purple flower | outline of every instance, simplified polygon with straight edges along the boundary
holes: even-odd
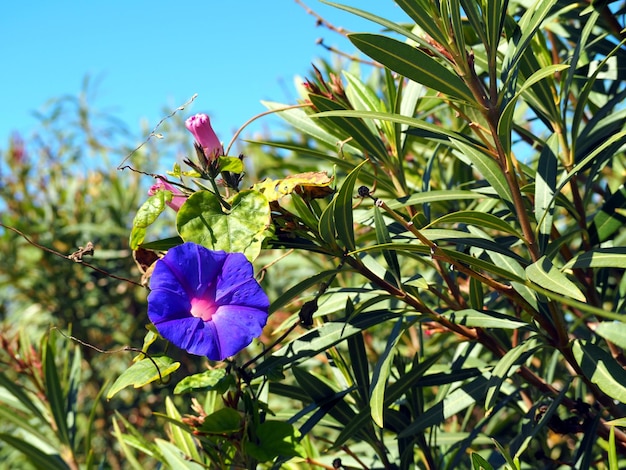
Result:
[[[166,204],[177,212],[187,199],[187,196],[174,186],[166,181],[161,177],[159,177],[157,182],[149,188],[148,194],[151,196],[162,190],[170,191],[172,193],[172,197],[171,201]]]
[[[165,256],[157,262],[150,280],[150,293],[148,297],[148,316],[160,334],[172,343],[192,354],[206,356],[212,360],[222,360],[237,353],[251,343],[254,338],[259,337],[268,317],[269,299],[253,276],[253,267],[242,253],[227,253],[223,251],[213,251],[192,242],[188,242],[169,250]]]
[[[185,123],[186,127],[193,135],[198,145],[203,149],[206,156],[209,160],[212,160],[219,156],[223,156],[223,148],[211,125],[209,117],[205,114],[197,114],[188,118]]]

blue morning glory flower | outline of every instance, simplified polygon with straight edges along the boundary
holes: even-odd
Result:
[[[252,265],[242,253],[227,253],[223,251],[213,251],[194,243],[188,242],[169,250],[165,256],[157,262],[150,280],[150,293],[148,297],[148,316],[161,336],[180,348],[192,354],[206,356],[212,360],[221,360],[234,355],[250,344],[254,338],[259,337],[268,317],[269,299],[254,277]]]

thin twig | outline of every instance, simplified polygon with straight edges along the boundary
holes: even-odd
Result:
[[[127,161],[140,149],[152,139],[152,137],[157,137],[156,130],[160,127],[162,123],[169,119],[173,116],[178,112],[184,110],[187,105],[191,104],[195,100],[198,95],[194,94],[189,100],[182,105],[177,108],[168,115],[162,118],[153,129],[145,140],[137,147],[126,156],[118,166],[117,170],[121,171],[126,169],[143,174],[148,174],[143,172],[139,171],[128,165],[122,166]],[[149,176],[155,176],[154,174]]]
[[[70,260],[74,262],[85,266],[108,277],[109,277],[141,287],[145,287],[142,284],[127,278],[122,277],[115,275],[89,263],[85,262],[82,258],[78,259],[77,254],[82,250],[79,250],[69,255],[64,255],[64,254],[39,244],[35,242],[22,232],[16,228],[0,223],[0,226],[12,231],[20,236],[30,244],[35,247],[49,253],[64,259]]]
[[[99,353],[104,354],[116,354],[122,352],[135,352],[144,355],[147,359],[151,361],[155,367],[158,373],[160,382],[163,382],[163,378],[159,367],[154,359],[146,352],[139,348],[129,346],[125,346],[117,349],[111,350],[106,350],[98,347],[92,344],[86,342],[72,335],[65,334],[61,329],[55,326],[50,328],[59,332],[62,336],[81,345],[89,348]]]

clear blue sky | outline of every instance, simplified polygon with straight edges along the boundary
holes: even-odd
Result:
[[[307,74],[315,57],[330,57],[315,41],[322,36],[326,44],[350,46],[337,35],[316,25],[316,20],[293,0],[187,0],[179,2],[157,0],[59,1],[34,0],[29,2],[5,2],[0,8],[0,47],[4,64],[0,82],[0,149],[6,148],[8,136],[15,130],[27,137],[37,123],[31,114],[51,98],[79,92],[86,73],[100,80],[96,102],[98,108],[112,109],[126,124],[133,135],[140,138],[140,120],[145,117],[151,129],[163,116],[164,106],[173,109],[197,93],[198,97],[187,113],[205,112],[211,115],[213,124],[221,139],[227,143],[234,131],[249,118],[265,109],[259,100],[287,102],[294,98],[293,76]],[[379,31],[379,26],[313,0],[305,0],[306,4],[334,24],[355,31]],[[353,0],[344,2],[389,18],[406,20],[403,12],[390,0]]]

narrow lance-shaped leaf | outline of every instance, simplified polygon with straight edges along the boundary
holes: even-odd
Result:
[[[416,48],[410,45],[385,36],[365,33],[355,33],[348,36],[354,45],[367,55],[392,70],[412,80],[442,93],[453,99],[458,99],[472,103],[476,101],[465,83],[454,72],[440,64],[437,60]]]
[[[611,355],[599,347],[589,342],[581,340],[575,340],[572,345],[572,351],[577,362],[588,379],[609,396],[626,404],[626,372],[615,360]]]
[[[354,187],[360,171],[368,161],[363,161],[346,177],[333,202],[333,210],[334,224],[336,228],[338,238],[340,239],[348,251],[353,251],[355,248],[355,242],[353,220],[353,212],[352,207],[354,192]]]
[[[429,427],[438,425],[455,414],[464,410],[478,401],[484,394],[488,382],[486,377],[481,376],[468,383],[461,386],[449,394],[440,402],[434,405],[409,426],[398,434],[399,437],[405,437],[414,435]]]
[[[384,144],[378,135],[371,132],[367,126],[361,119],[347,118],[339,116],[328,116],[321,118],[331,124],[331,128],[337,132],[337,137],[342,141],[351,141],[354,146],[359,147],[372,158],[381,161],[387,160],[387,150]],[[319,112],[338,111],[346,110],[346,107],[339,103],[328,98],[310,93],[309,98],[311,102]]]
[[[556,176],[558,163],[559,145],[557,134],[553,134],[546,143],[540,155],[535,178],[535,217],[537,221],[539,230],[538,239],[540,251],[543,254],[549,242],[551,233],[554,209],[554,199],[556,188]]]
[[[568,279],[558,268],[556,268],[548,258],[544,256],[526,268],[526,272],[527,278],[535,284],[551,291],[566,295],[581,302],[585,302],[586,298],[576,284]],[[533,288],[533,284],[529,284],[529,288]]]
[[[454,144],[465,158],[471,162],[493,188],[501,199],[512,204],[512,197],[504,173],[496,160],[473,146],[468,145],[460,141],[454,140]]]
[[[396,346],[402,335],[403,329],[403,321],[401,317],[396,322],[392,331],[387,339],[387,343],[384,351],[380,357],[373,372],[372,383],[370,389],[370,402],[371,416],[374,422],[382,429],[384,425],[383,419],[384,411],[384,396],[393,358],[396,353]]]
[[[50,404],[50,408],[56,424],[59,440],[65,445],[70,445],[70,434],[67,421],[67,407],[66,396],[64,395],[62,387],[55,362],[54,351],[49,342],[49,338],[44,342],[43,349],[44,354],[43,363],[46,395]]]

